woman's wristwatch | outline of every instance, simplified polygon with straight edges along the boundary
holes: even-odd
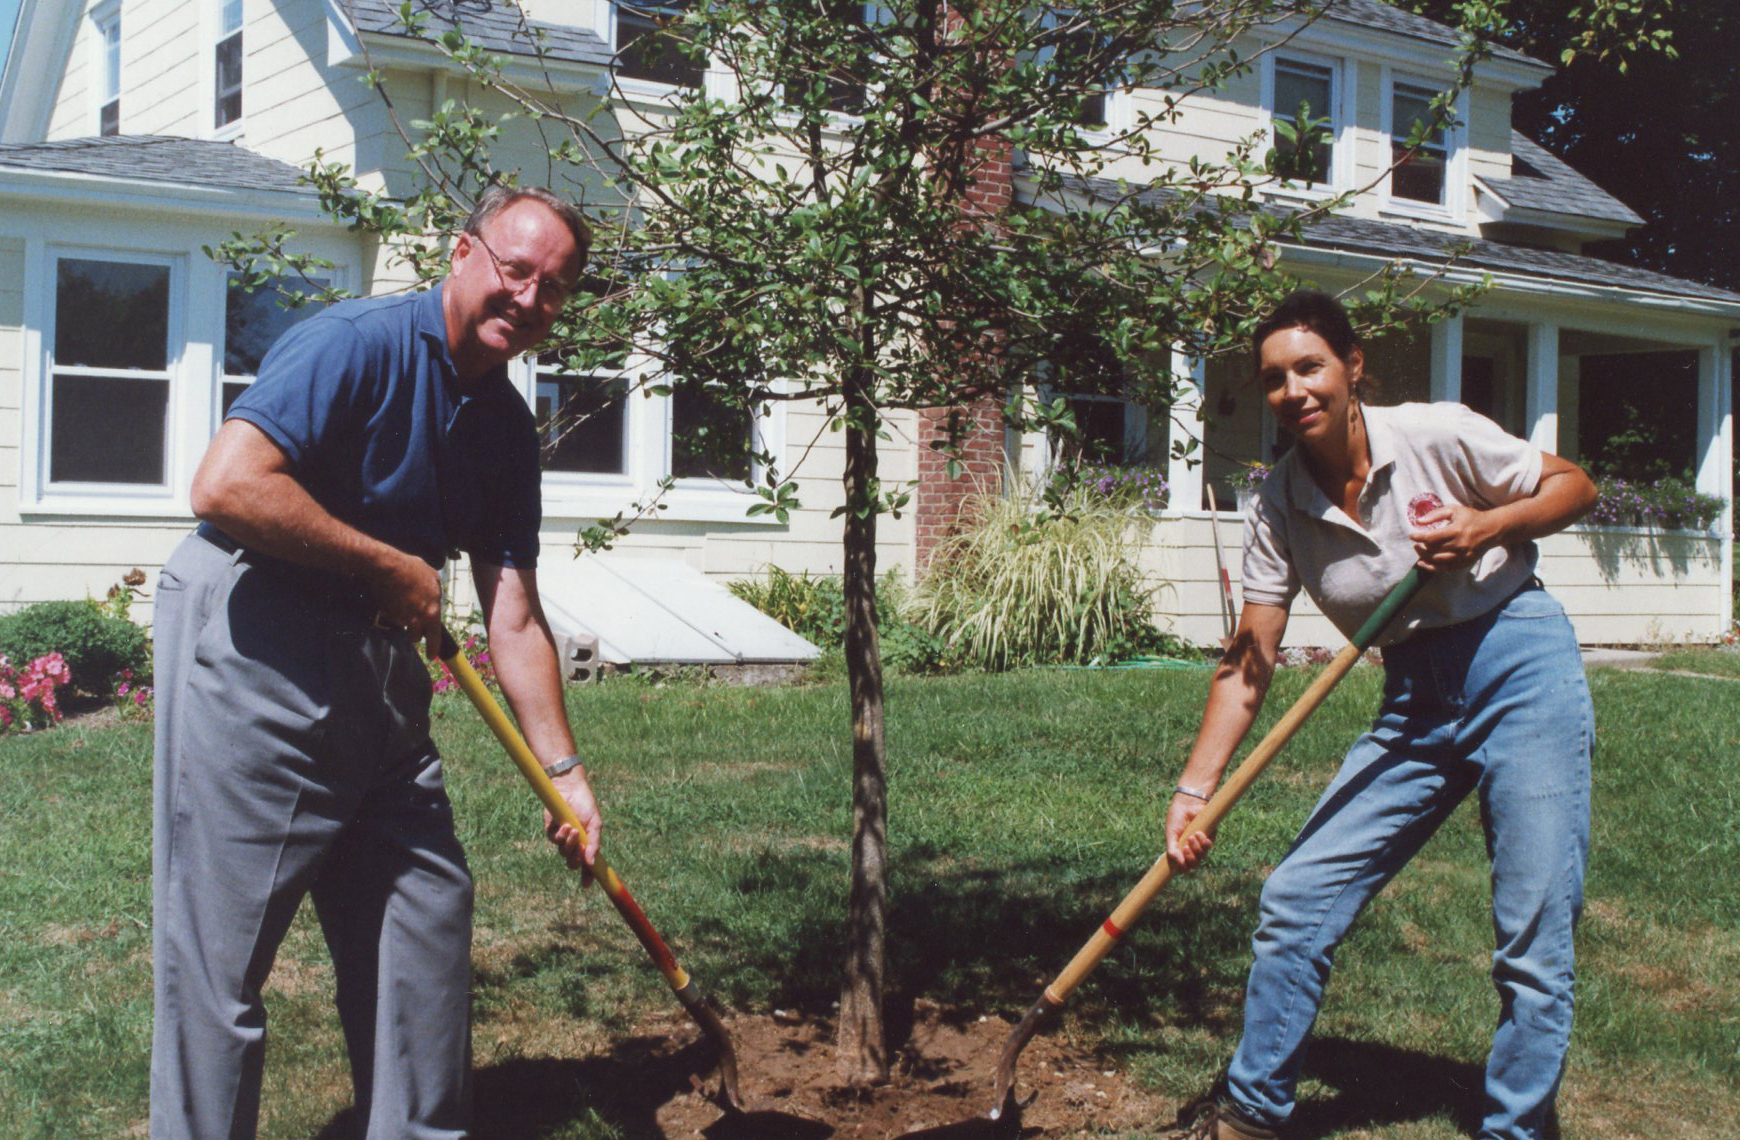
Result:
[[[577,755],[571,754],[543,767],[543,770],[547,776],[554,778],[581,766],[582,762]]]

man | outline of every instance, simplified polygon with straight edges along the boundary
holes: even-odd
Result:
[[[254,1136],[266,1024],[260,989],[302,896],[311,894],[330,949],[360,1115],[370,1138],[461,1137],[469,1111],[469,960],[472,888],[427,723],[431,687],[416,643],[439,644],[442,590],[437,570],[454,549],[469,552],[498,679],[531,746],[585,826],[585,845],[570,827],[545,827],[573,868],[596,856],[600,819],[566,720],[556,650],[538,600],[535,573],[540,515],[537,437],[532,415],[505,375],[506,362],[544,340],[577,283],[590,238],[576,211],[547,191],[492,189],[484,195],[454,244],[448,277],[427,292],[346,302],[297,325],[267,354],[254,385],[236,401],[196,473],[191,502],[202,523],[165,565],[155,615],[158,703],[154,808],[155,1012],[151,1121],[156,1140]]]

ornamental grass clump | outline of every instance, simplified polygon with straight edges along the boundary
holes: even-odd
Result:
[[[1164,639],[1151,623],[1153,586],[1136,565],[1142,542],[1151,524],[1146,514],[1109,501],[1090,485],[1065,493],[1060,510],[1040,514],[1030,498],[983,494],[970,497],[963,509],[964,529],[940,546],[913,599],[912,618],[942,640],[949,664],[995,670],[1034,665],[1104,663],[1159,647]]]

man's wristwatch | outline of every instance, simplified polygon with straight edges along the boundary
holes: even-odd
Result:
[[[578,756],[571,754],[548,765],[543,766],[543,770],[547,776],[554,778],[581,766],[582,762]]]

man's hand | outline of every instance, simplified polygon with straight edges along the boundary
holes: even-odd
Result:
[[[407,630],[415,641],[423,641],[432,659],[439,655],[442,629],[441,618],[442,589],[438,572],[419,557],[390,549],[377,571],[368,578],[367,585],[384,621],[389,625]]]
[[[1213,846],[1213,839],[1209,833],[1202,831],[1183,837],[1184,830],[1205,806],[1204,802],[1182,794],[1175,794],[1168,812],[1165,825],[1165,838],[1167,855],[1175,870],[1186,873],[1199,865]]]
[[[1409,532],[1409,539],[1414,545],[1420,568],[1427,570],[1452,570],[1470,565],[1486,551],[1500,542],[1502,535],[1491,513],[1453,503],[1426,514],[1418,520],[1418,528]]]
[[[600,844],[601,820],[593,794],[582,767],[552,778],[552,782],[577,816],[584,830],[584,837],[566,822],[559,824],[546,810],[545,817],[545,833],[563,855],[570,869],[582,869],[584,885],[592,883],[591,867],[597,857]]]

